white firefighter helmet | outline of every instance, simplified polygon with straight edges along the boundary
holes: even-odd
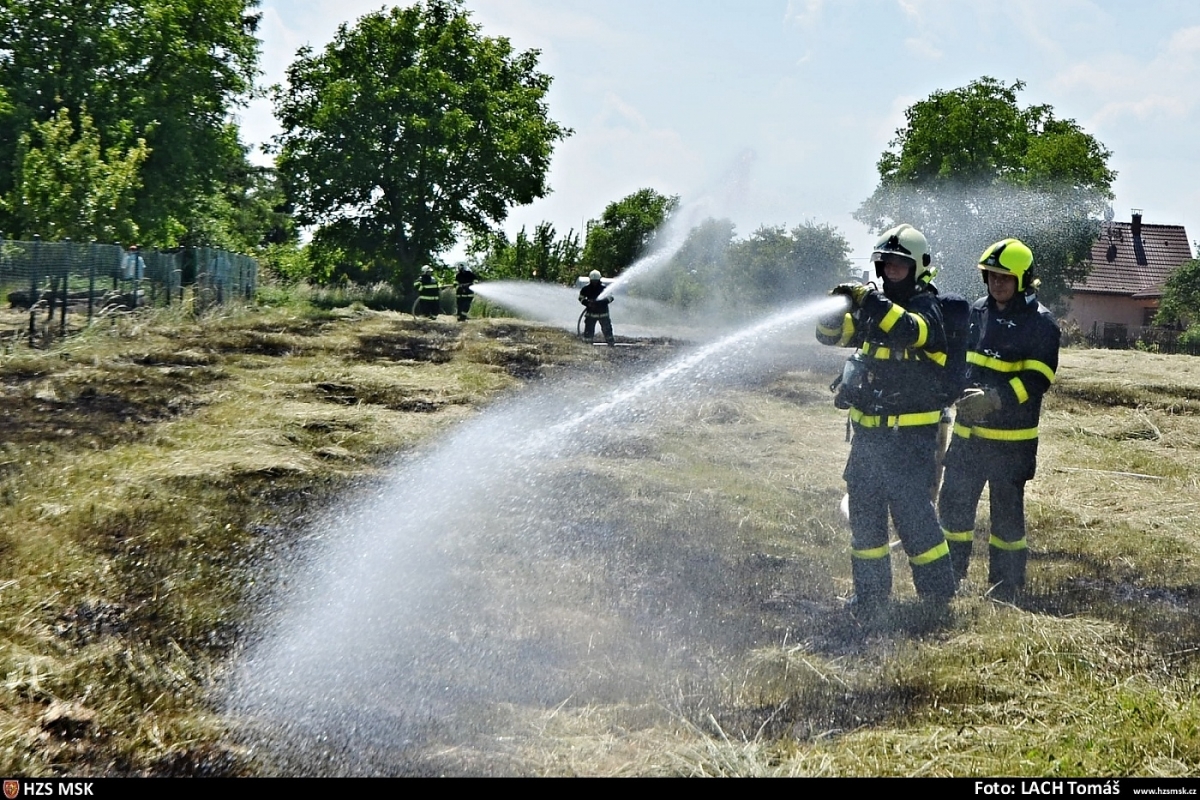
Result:
[[[589,280],[592,282],[597,282],[602,280],[602,274],[597,270],[592,270],[589,274]]]
[[[421,275],[429,275],[433,273],[433,269],[430,265],[426,265],[421,268]]]
[[[904,264],[913,268],[915,280],[924,283],[929,283],[936,271],[929,269],[931,261],[927,239],[921,231],[906,223],[896,226],[884,232],[875,245],[872,257],[878,278],[883,279],[883,265],[888,262]]]

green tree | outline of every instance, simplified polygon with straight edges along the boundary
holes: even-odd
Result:
[[[648,277],[645,281],[631,288],[631,293],[668,303],[681,308],[692,308],[720,301],[720,292],[725,288],[729,255],[736,231],[734,223],[727,219],[707,218],[689,232],[682,245],[663,268],[661,275]]]
[[[983,292],[975,266],[979,255],[989,243],[1008,237],[1018,237],[1031,246],[1042,285],[1041,299],[1053,303],[1068,294],[1070,284],[1087,275],[1089,250],[1099,232],[1099,218],[1112,196],[1110,188],[1116,174],[1107,166],[1111,153],[1073,120],[1056,118],[1049,105],[1019,107],[1018,95],[1025,85],[1018,80],[1009,85],[985,76],[960,89],[936,92],[906,109],[906,122],[877,163],[881,184],[856,212],[855,218],[879,232],[903,221],[917,226],[929,238],[935,265],[942,270],[937,285],[974,296]]]
[[[1154,321],[1154,325],[1188,328],[1189,330],[1200,316],[1200,259],[1192,259],[1183,264],[1169,276],[1164,285],[1160,306]]]
[[[679,196],[668,197],[647,187],[608,205],[598,220],[590,220],[587,225],[586,240],[582,260],[587,269],[595,269],[612,278],[636,261],[650,247],[656,232],[668,219],[679,203]]]
[[[534,280],[567,284],[573,284],[578,274],[581,250],[580,237],[573,229],[560,238],[551,223],[543,222],[536,225],[532,238],[523,226],[511,243],[502,232],[491,234],[475,243],[476,256],[473,267],[481,276],[493,279]]]
[[[274,90],[275,110],[284,132],[277,137],[278,164],[301,224],[317,226],[313,243],[388,270],[402,286],[454,244],[461,231],[480,235],[504,221],[510,207],[529,203],[549,192],[546,180],[553,145],[571,132],[549,118],[544,99],[552,79],[537,70],[538,51],[515,52],[507,38],[484,37],[459,0],[428,0],[418,5],[367,14],[352,29],[344,25],[320,55],[304,47],[287,72],[287,85]]]
[[[772,307],[827,293],[832,286],[844,279],[850,268],[850,244],[841,233],[830,225],[807,222],[788,231],[784,226],[762,226],[744,240],[734,243],[729,256],[729,266],[726,273],[727,293],[734,304],[752,307]]]
[[[25,235],[35,234],[50,240],[72,239],[76,241],[136,241],[138,229],[132,218],[133,198],[140,185],[140,168],[150,153],[145,141],[140,139],[129,150],[115,146],[102,151],[99,136],[86,109],[80,112],[78,134],[68,109],[63,108],[50,121],[36,124],[19,138],[16,159],[15,184],[0,207],[12,214]]]
[[[195,236],[189,226],[203,218],[203,206],[223,190],[227,163],[245,156],[229,112],[248,97],[257,73],[256,0],[23,0],[0,3],[0,85],[13,109],[0,126],[0,195],[9,195],[17,181],[17,151],[22,134],[57,117],[59,110],[89,108],[102,150],[134,148],[142,138],[150,151],[140,169],[141,179],[132,214],[144,244],[170,246]],[[0,229],[22,234],[12,210],[0,220]]]

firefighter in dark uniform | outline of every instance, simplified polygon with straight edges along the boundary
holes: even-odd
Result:
[[[418,292],[417,315],[435,319],[440,311],[440,293],[442,288],[437,281],[431,266],[427,265],[422,267],[419,279],[413,283]]]
[[[884,289],[853,283],[839,285],[831,292],[850,298],[852,310],[819,320],[817,338],[821,343],[859,348],[848,362],[835,404],[848,409],[853,431],[849,457],[843,476],[847,484],[849,520],[852,533],[851,561],[854,591],[850,609],[857,615],[873,616],[886,607],[892,587],[888,516],[893,520],[910,564],[918,597],[941,606],[953,596],[956,586],[946,543],[929,494],[936,473],[938,430],[943,404],[938,389],[946,360],[945,335],[925,236],[906,223],[883,233],[871,256]]]
[[[985,483],[990,489],[989,585],[993,597],[1011,602],[1025,586],[1028,549],[1024,513],[1025,484],[1035,476],[1041,398],[1055,380],[1059,354],[1060,330],[1053,316],[1036,298],[1032,251],[1018,239],[1007,239],[991,245],[982,255],[979,264],[989,294],[972,305],[968,343],[968,388],[956,404],[954,434],[945,461],[945,477],[939,500],[939,517],[951,550],[951,559],[958,579],[966,575],[973,545],[977,506]]]
[[[592,270],[589,274],[589,282],[579,292],[579,302],[586,308],[583,338],[590,344],[593,340],[596,326],[598,322],[609,347],[615,347],[615,341],[608,308],[612,301],[612,296],[601,298],[604,288],[601,273],[597,270]]]
[[[456,288],[455,293],[456,297],[457,317],[459,321],[466,321],[469,317],[470,309],[473,301],[474,293],[472,286],[476,279],[475,273],[465,264],[460,264],[456,272],[455,280]]]

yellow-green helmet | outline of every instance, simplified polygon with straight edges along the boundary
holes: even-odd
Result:
[[[1030,277],[1032,273],[1033,255],[1029,247],[1016,238],[1010,238],[992,244],[982,254],[979,261],[979,269],[984,272],[991,271],[999,274],[1010,275],[1016,278],[1018,292],[1026,293],[1031,285]],[[983,278],[986,284],[986,274],[982,274]]]

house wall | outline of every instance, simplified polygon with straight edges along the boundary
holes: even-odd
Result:
[[[1146,308],[1158,309],[1158,299],[1137,300],[1127,297],[1076,293],[1072,296],[1066,318],[1077,323],[1084,333],[1091,333],[1094,325],[1100,330],[1105,323],[1123,324],[1129,327],[1142,327],[1145,323]]]

